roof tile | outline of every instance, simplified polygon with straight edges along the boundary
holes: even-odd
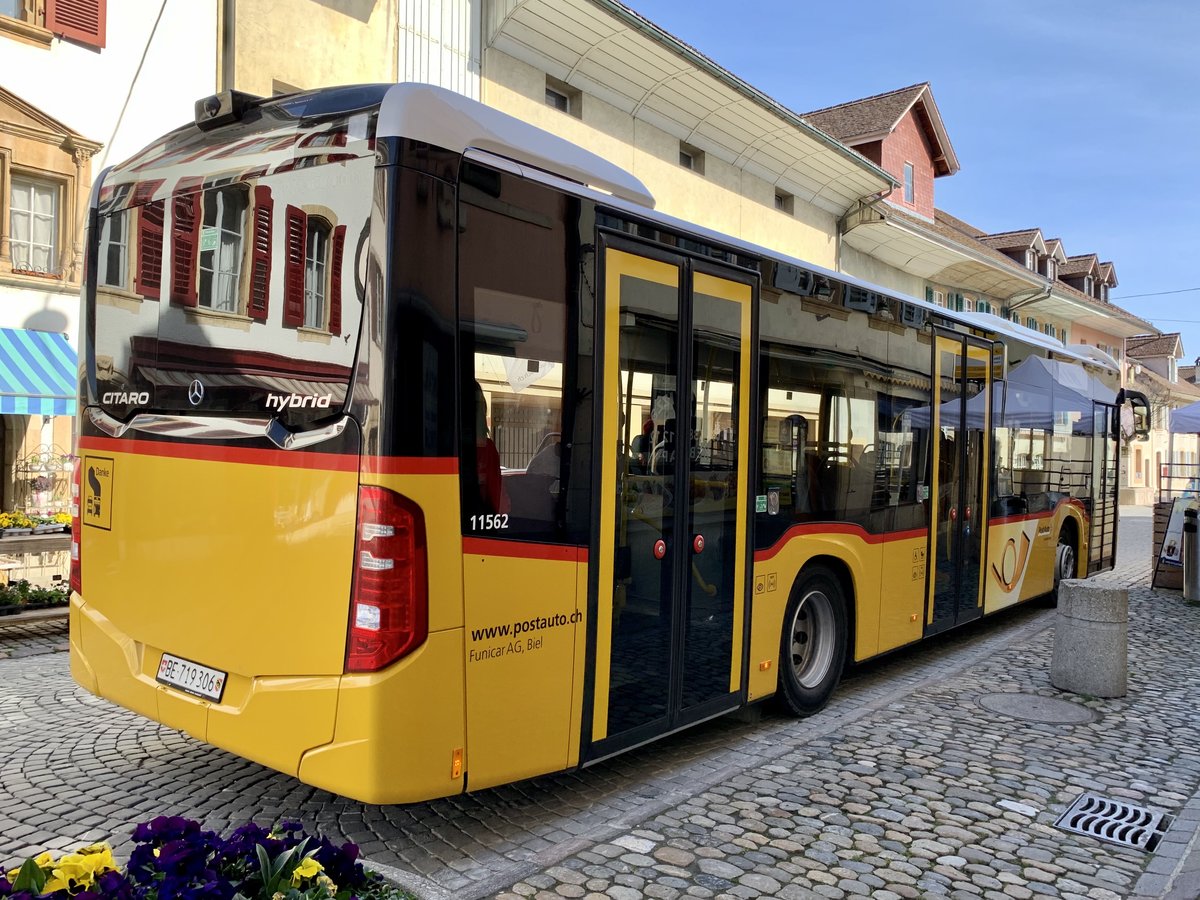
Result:
[[[804,118],[821,130],[851,146],[856,139],[890,131],[918,97],[929,86],[927,82],[802,114]]]
[[[1128,356],[1138,358],[1161,357],[1175,357],[1180,344],[1181,336],[1179,332],[1171,333],[1138,335],[1126,339],[1125,349]]]

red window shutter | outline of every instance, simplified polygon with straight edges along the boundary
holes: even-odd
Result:
[[[147,203],[136,209],[137,221],[137,251],[135,275],[135,290],[146,298],[159,299],[161,295],[162,263],[164,232],[165,201],[160,200]]]
[[[98,48],[105,47],[106,31],[106,0],[45,0],[46,28],[54,34],[81,43]]]
[[[332,238],[331,261],[329,324],[329,330],[331,334],[337,336],[341,334],[342,295],[342,273],[345,239],[347,229],[345,225],[339,225],[334,230]]]
[[[252,231],[250,292],[247,312],[250,318],[265,321],[268,314],[271,271],[273,203],[270,187],[257,185],[254,189],[254,203]]]
[[[283,319],[284,326],[298,327],[303,325],[304,317],[304,278],[307,220],[306,214],[298,207],[287,205],[286,210],[285,284]]]
[[[197,279],[201,217],[201,196],[199,192],[173,197],[173,219],[171,229],[172,260],[170,302],[186,306],[196,307],[198,298]]]

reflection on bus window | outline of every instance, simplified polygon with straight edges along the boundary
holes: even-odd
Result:
[[[463,342],[461,472],[463,534],[491,537],[562,541],[566,478],[564,447],[564,399],[569,372],[567,364],[568,307],[571,290],[568,241],[564,221],[568,201],[563,196],[538,185],[467,164],[460,192],[460,318]]]

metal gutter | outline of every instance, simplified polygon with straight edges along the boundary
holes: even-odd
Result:
[[[879,178],[894,189],[900,182],[887,172],[837,140],[809,123],[800,116],[669,33],[617,0],[591,0],[591,2],[612,14],[636,30],[665,46],[719,81],[780,118],[853,164]]]

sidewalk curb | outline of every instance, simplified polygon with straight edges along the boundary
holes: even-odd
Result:
[[[361,862],[367,870],[375,872],[391,881],[400,887],[411,892],[421,900],[456,900],[460,896],[457,892],[451,891],[413,872],[362,858]]]

